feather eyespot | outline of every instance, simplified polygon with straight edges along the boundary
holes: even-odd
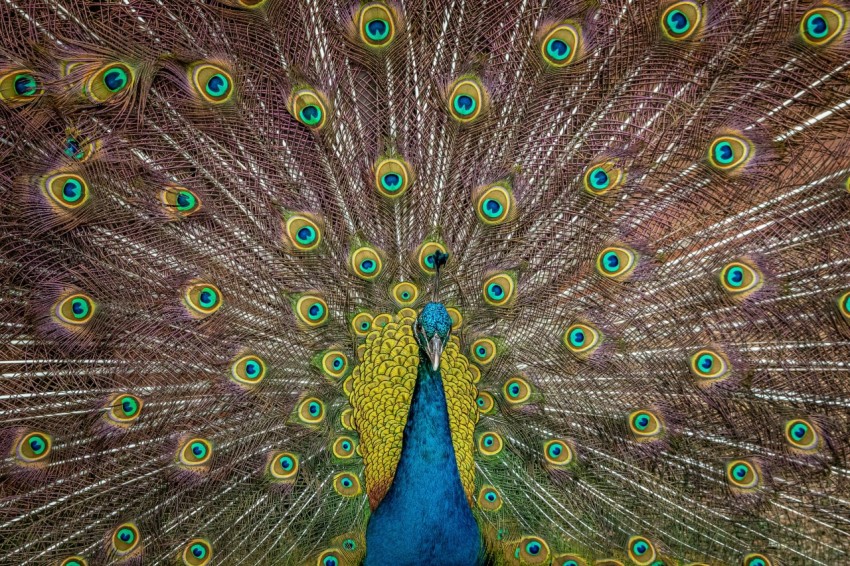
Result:
[[[1,76],[0,77],[0,99],[12,105],[23,104],[35,100],[42,92],[39,84],[33,72],[28,69],[18,69]]]
[[[92,74],[86,82],[84,88],[85,95],[93,102],[100,103],[106,102],[128,91],[132,87],[135,80],[135,71],[129,66],[123,63],[117,62],[105,65]]]
[[[477,217],[483,224],[492,226],[501,224],[512,219],[515,215],[515,204],[513,194],[508,183],[499,183],[476,190],[474,198]]]
[[[409,306],[415,303],[419,296],[419,292],[418,288],[415,284],[408,282],[400,282],[392,288],[391,296],[399,306],[404,307]]]
[[[452,307],[448,307],[447,311],[452,321],[452,329],[459,329],[463,323],[463,317],[461,312],[456,308]]]
[[[670,6],[662,13],[661,20],[661,26],[664,34],[668,39],[677,40],[684,40],[694,35],[700,28],[703,18],[703,13],[699,5],[691,1],[686,1],[682,2],[678,2]]]
[[[212,456],[213,450],[211,443],[205,439],[199,438],[192,438],[183,443],[178,452],[178,462],[182,465],[190,468],[202,466],[208,462]]]
[[[59,322],[74,327],[85,325],[91,320],[96,311],[96,306],[94,301],[88,295],[81,293],[74,293],[59,300],[54,307],[54,313]]]
[[[71,556],[62,560],[59,564],[59,566],[88,566],[88,563],[86,559],[80,556]]]
[[[195,92],[200,96],[202,100],[210,104],[222,104],[229,101],[232,97],[234,92],[234,82],[232,76],[227,70],[220,66],[211,63],[199,62],[190,66],[189,71],[190,82]]]
[[[631,275],[637,263],[637,254],[632,250],[622,247],[611,246],[606,248],[601,251],[597,258],[596,265],[597,272],[605,277],[619,281],[624,281]]]
[[[197,538],[189,541],[184,548],[181,556],[183,564],[187,566],[206,566],[211,561],[212,555],[212,548],[208,540]]]
[[[339,459],[348,459],[354,457],[357,446],[357,444],[355,440],[347,436],[341,436],[332,444],[332,452],[335,457]]]
[[[133,423],[139,418],[143,404],[142,400],[135,396],[127,394],[123,394],[115,397],[108,403],[106,417],[114,424],[121,426],[127,426]]]
[[[60,211],[69,212],[81,207],[89,201],[90,193],[88,185],[84,178],[76,174],[64,173],[49,176],[43,183],[43,190],[52,205]]]
[[[603,195],[613,190],[621,185],[625,177],[623,171],[613,162],[608,161],[595,164],[587,169],[583,179],[583,183],[585,191],[593,195]]]
[[[436,266],[435,259],[437,253],[448,254],[448,251],[445,245],[439,242],[433,241],[425,241],[419,248],[417,255],[417,260],[421,271],[428,275],[432,275],[436,273]]]
[[[488,432],[479,436],[478,441],[478,451],[484,456],[495,456],[501,452],[503,447],[503,441],[501,436],[495,432]]]
[[[743,566],[772,566],[771,560],[766,556],[762,554],[758,553],[750,553],[745,556],[742,561]]]
[[[44,461],[48,458],[52,450],[52,438],[49,434],[42,432],[31,432],[21,436],[16,445],[15,454],[18,460],[26,464],[31,464]]]
[[[476,403],[481,414],[488,414],[492,413],[495,408],[495,401],[493,397],[490,393],[484,391],[480,391],[476,399]]]
[[[532,392],[531,385],[524,379],[520,377],[513,377],[505,382],[503,386],[502,391],[505,401],[510,405],[516,405],[524,403],[530,399]]]
[[[515,298],[515,292],[516,282],[512,275],[508,273],[497,273],[486,279],[482,287],[482,292],[484,300],[488,305],[500,307],[508,306]]]
[[[218,311],[224,301],[220,290],[213,284],[206,282],[196,282],[187,286],[183,296],[183,300],[184,304],[191,315],[196,318],[205,318]]]
[[[812,451],[818,448],[819,442],[819,436],[816,429],[812,423],[803,419],[792,419],[785,423],[784,431],[785,437],[789,444],[794,448],[805,451]]]
[[[320,130],[326,125],[328,118],[328,104],[322,95],[312,88],[306,87],[295,91],[291,96],[289,100],[289,107],[290,111],[295,118],[304,125],[313,130]]]
[[[494,486],[486,485],[480,489],[477,499],[477,504],[483,511],[492,512],[497,511],[501,508],[503,503],[502,498],[498,490]]]
[[[299,407],[298,412],[299,417],[306,423],[311,424],[315,424],[319,423],[324,419],[325,413],[325,406],[320,400],[314,397],[308,397],[302,401]]]
[[[557,26],[545,35],[540,45],[540,52],[543,59],[546,63],[554,67],[563,67],[568,65],[575,60],[581,48],[581,31],[577,24],[570,22],[566,22]]]
[[[175,186],[167,186],[160,194],[160,200],[172,216],[178,218],[185,218],[197,212],[201,207],[201,202],[199,197],[193,192],[183,187]]]
[[[322,325],[327,322],[329,314],[327,305],[324,299],[313,293],[308,293],[299,297],[296,301],[294,310],[297,317],[303,324],[310,328],[314,328]]]
[[[572,463],[573,459],[573,450],[566,441],[559,439],[553,439],[546,442],[543,447],[543,453],[545,461],[551,466],[558,467],[563,467]]]
[[[647,410],[638,410],[630,413],[628,420],[630,430],[636,440],[640,441],[653,439],[659,437],[663,431],[662,421],[654,412]]]
[[[327,352],[322,356],[321,365],[322,370],[330,377],[336,380],[342,378],[346,373],[349,366],[349,362],[347,356],[342,352],[338,350],[332,350]]]
[[[388,46],[394,38],[395,34],[395,21],[391,10],[380,2],[372,2],[360,8],[357,19],[360,37],[364,44],[370,47],[377,48],[382,48]]]
[[[381,256],[376,248],[369,246],[362,246],[352,251],[349,262],[351,268],[358,277],[367,281],[371,281],[377,278],[381,274],[383,267]]]
[[[737,135],[727,134],[715,138],[710,145],[708,155],[710,165],[717,170],[728,173],[734,172],[742,167],[752,158],[754,151],[751,142],[741,136]]]
[[[469,123],[477,119],[483,111],[486,100],[486,93],[483,86],[477,78],[458,79],[453,85],[450,90],[449,101],[449,111],[452,118],[461,123]]]
[[[553,566],[586,566],[586,561],[580,557],[570,554],[556,556],[553,560]]]
[[[296,250],[305,252],[315,250],[321,242],[322,236],[321,229],[318,222],[305,214],[293,214],[285,221],[285,229],[289,244]]]
[[[364,311],[355,315],[351,320],[351,327],[357,337],[362,338],[366,337],[372,329],[374,317],[369,313]]]
[[[657,554],[654,546],[647,538],[639,536],[631,536],[627,545],[627,550],[629,557],[635,564],[643,566],[650,565],[655,561]]]
[[[333,486],[335,491],[340,495],[346,497],[353,497],[359,495],[361,492],[361,487],[359,479],[356,475],[348,472],[341,472],[334,477]]]
[[[744,490],[750,490],[758,487],[760,480],[760,473],[756,465],[746,460],[734,460],[726,464],[726,473],[727,479],[733,487]]]
[[[691,371],[694,376],[701,380],[718,381],[724,379],[728,374],[730,370],[728,361],[718,352],[706,349],[703,349],[694,354],[691,358],[690,363]]]
[[[413,176],[411,166],[404,160],[400,158],[383,158],[376,163],[375,170],[375,186],[380,195],[393,199],[400,197],[408,188],[412,184]]]
[[[833,7],[827,6],[810,9],[804,16],[800,23],[800,33],[805,43],[817,47],[822,47],[832,42],[844,33],[846,25],[845,15],[839,10]]]
[[[563,336],[563,342],[574,356],[580,359],[585,359],[591,355],[601,343],[602,336],[600,332],[591,325],[583,323],[575,323],[566,330]]]
[[[336,549],[331,548],[324,551],[319,555],[316,562],[316,566],[341,566],[343,563],[341,553]]]
[[[255,355],[249,354],[238,358],[231,364],[230,373],[231,378],[238,384],[245,386],[252,386],[258,384],[264,377],[266,373],[266,365],[262,358]]]
[[[100,145],[100,141],[85,141],[80,139],[78,134],[70,131],[64,141],[62,148],[65,156],[77,162],[83,162],[89,159],[94,152]]]
[[[489,365],[495,358],[497,351],[496,343],[492,339],[486,338],[479,338],[472,343],[470,350],[473,361],[482,366]]]
[[[519,541],[514,552],[514,557],[520,560],[520,564],[548,564],[550,552],[548,545],[542,538],[534,536],[525,536]]]
[[[745,298],[760,288],[763,283],[763,278],[760,272],[756,268],[744,261],[734,261],[724,266],[720,273],[720,283],[724,290],[731,295],[737,298]]]
[[[135,550],[141,542],[140,534],[136,524],[128,522],[118,526],[113,532],[111,538],[112,547],[115,553],[120,556],[124,556],[129,554]]]
[[[299,460],[296,454],[288,452],[276,452],[269,458],[268,472],[272,479],[278,481],[288,482],[293,480],[297,474],[299,469]]]

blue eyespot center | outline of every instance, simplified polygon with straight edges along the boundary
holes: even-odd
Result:
[[[715,148],[715,158],[719,163],[724,164],[728,164],[732,162],[734,158],[734,153],[731,144],[728,142],[724,141],[717,144]]]
[[[673,33],[678,34],[685,33],[690,27],[690,22],[686,15],[679,10],[673,10],[668,13],[666,20],[668,26]]]
[[[390,29],[388,22],[382,19],[375,18],[366,23],[366,32],[369,39],[376,41],[380,41],[384,39],[388,36]]]
[[[342,368],[343,366],[343,361],[341,357],[338,357],[333,360],[332,364],[333,368],[338,370]]]
[[[488,491],[485,495],[485,499],[490,502],[492,503],[496,501],[497,499],[496,493],[492,491]]]
[[[502,213],[504,207],[500,202],[491,198],[489,198],[484,200],[483,206],[483,210],[486,216],[490,218],[498,218]]]
[[[650,423],[650,419],[648,415],[644,414],[639,414],[635,419],[635,426],[640,430],[645,430]]]
[[[309,413],[313,416],[317,416],[321,411],[321,408],[318,402],[313,401],[309,404],[308,409]]]
[[[500,299],[504,296],[504,292],[503,287],[499,284],[495,283],[491,283],[488,287],[488,294],[491,298],[496,300]]]
[[[206,454],[207,450],[203,444],[199,442],[195,442],[190,446],[191,451],[196,457],[201,458]]]
[[[317,303],[313,303],[308,310],[308,315],[311,320],[316,320],[320,318],[324,313],[324,308],[321,304]]]
[[[258,376],[260,372],[260,364],[254,361],[250,361],[246,363],[245,369],[248,376],[254,378]]]
[[[181,211],[185,211],[194,208],[196,201],[195,197],[190,192],[186,191],[180,191],[177,196],[176,200],[177,208]]]
[[[338,566],[338,562],[336,558],[332,556],[329,556],[324,558],[323,562],[323,566]]]
[[[356,542],[352,539],[345,539],[347,540],[343,541],[343,545],[342,545],[345,550],[350,550],[348,551],[354,550],[358,547],[357,546]]]
[[[352,480],[346,477],[341,480],[341,484],[345,487],[347,488],[352,486],[353,485]]]
[[[382,176],[381,181],[383,187],[387,190],[392,192],[397,190],[401,187],[402,183],[402,178],[400,174],[394,173],[387,173]]]
[[[807,31],[813,38],[820,39],[827,35],[829,31],[829,27],[825,18],[819,14],[814,14],[809,17],[806,23]]]
[[[84,318],[88,315],[90,311],[90,307],[88,301],[79,297],[72,300],[71,307],[72,312],[75,319],[80,319]]]
[[[79,142],[72,137],[66,139],[64,151],[63,151],[66,156],[72,158],[76,160],[81,160],[85,155],[85,153],[81,151],[81,146]]]
[[[645,542],[639,541],[634,544],[633,549],[634,553],[640,556],[644,554],[648,551],[648,546]]]
[[[288,471],[294,467],[294,462],[292,458],[288,456],[284,456],[279,459],[279,463],[281,467],[284,471]]]
[[[536,555],[540,552],[542,548],[540,544],[536,542],[531,542],[526,545],[526,552],[532,555]]]
[[[344,441],[341,445],[342,449],[345,451],[350,451],[351,449],[351,443],[347,441]]]
[[[551,457],[556,458],[560,456],[562,452],[562,447],[558,444],[552,444],[549,448],[549,454]]]
[[[455,111],[463,116],[467,116],[473,113],[477,105],[477,104],[474,98],[465,94],[461,94],[456,96],[453,103]]]
[[[191,547],[190,551],[195,558],[201,559],[205,557],[207,553],[206,549],[203,545],[199,544],[195,544]]]
[[[698,360],[698,368],[704,373],[708,373],[711,369],[714,364],[714,360],[712,354],[702,354]]]
[[[431,255],[426,256],[424,260],[425,265],[430,268],[433,269],[435,266],[435,258],[434,254],[429,254]]]
[[[217,294],[210,288],[204,288],[199,294],[199,301],[202,307],[209,308],[215,305],[217,298]]]
[[[44,451],[46,447],[46,443],[43,437],[35,436],[29,439],[29,445],[34,454],[39,455]]]
[[[77,179],[69,178],[64,182],[62,193],[63,199],[67,202],[72,203],[78,201],[82,196],[83,192],[82,185]]]
[[[123,70],[119,68],[113,68],[104,73],[103,77],[103,81],[108,90],[112,92],[117,92],[123,89],[127,83],[127,73]]]
[[[312,227],[308,226],[303,226],[298,230],[296,234],[296,238],[300,244],[310,244],[314,242],[316,237],[316,231]]]
[[[495,442],[495,441],[494,437],[487,435],[489,436],[484,437],[483,444],[488,447],[492,446]]]
[[[599,190],[604,189],[608,187],[610,181],[609,176],[605,170],[601,168],[596,168],[591,172],[590,179],[592,188]]]
[[[487,354],[487,349],[483,346],[478,346],[476,349],[476,355],[480,358],[484,358]]]
[[[37,84],[34,76],[28,73],[15,75],[14,84],[15,93],[20,96],[33,96],[36,92],[37,88]]]
[[[569,57],[571,50],[570,46],[562,40],[554,37],[547,42],[546,49],[547,54],[553,59],[557,61],[563,61]]]
[[[800,440],[805,436],[808,431],[808,426],[802,423],[797,423],[792,427],[791,432],[792,435],[795,439]]]
[[[583,330],[579,329],[573,329],[570,334],[570,341],[574,346],[579,347],[583,345],[585,341],[585,334]]]
[[[300,111],[299,115],[303,122],[308,125],[313,125],[317,124],[321,121],[322,113],[321,109],[315,104],[311,104],[306,106]]]
[[[606,271],[611,272],[615,272],[619,269],[620,265],[620,260],[618,254],[612,251],[604,253],[602,264]]]
[[[375,261],[371,259],[366,259],[360,262],[360,267],[361,271],[368,274],[374,272],[377,266]]]
[[[512,397],[516,397],[519,395],[520,391],[520,386],[517,384],[512,384],[510,388],[509,387],[509,392]]]
[[[737,287],[741,286],[743,282],[744,278],[744,273],[742,268],[738,267],[733,267],[728,271],[727,278],[727,282],[730,286]]]
[[[135,538],[134,534],[132,530],[128,528],[121,528],[118,533],[117,536],[122,542],[127,543],[131,543]]]
[[[736,478],[740,480],[744,479],[747,475],[749,470],[747,466],[743,464],[737,464],[733,470],[733,474]]]
[[[216,73],[209,78],[205,87],[206,92],[213,97],[219,98],[223,96],[227,93],[229,86],[229,80],[222,73]]]

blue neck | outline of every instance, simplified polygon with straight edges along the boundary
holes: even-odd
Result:
[[[440,564],[448,566],[474,566],[480,563],[481,547],[480,535],[460,480],[450,431],[446,400],[440,370],[432,371],[426,360],[421,359],[416,383],[404,432],[401,457],[390,490],[369,518],[366,535],[366,566]]]

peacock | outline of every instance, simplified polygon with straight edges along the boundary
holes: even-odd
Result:
[[[3,0],[0,9],[0,565],[95,566],[99,565],[498,566],[839,566],[850,562],[850,5],[837,0]]]

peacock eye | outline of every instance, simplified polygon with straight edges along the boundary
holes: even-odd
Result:
[[[363,246],[352,251],[350,258],[350,265],[356,275],[362,279],[369,281],[373,280],[379,276],[382,270],[382,261],[377,249],[370,246]]]
[[[681,40],[686,39],[694,35],[701,25],[703,14],[699,5],[691,1],[685,1],[683,2],[678,2],[670,6],[662,13],[661,20],[662,31],[668,39],[677,40]]]
[[[41,93],[38,82],[32,71],[25,69],[19,69],[0,76],[0,100],[6,101],[15,104],[22,104],[33,100],[38,97]]]
[[[545,35],[540,45],[541,53],[543,60],[548,64],[554,67],[563,67],[574,61],[580,49],[581,41],[581,36],[578,25],[573,23],[563,23],[553,29]]]
[[[392,290],[391,295],[392,297],[399,306],[408,306],[416,302],[419,291],[417,286],[412,283],[406,282],[402,282],[395,285]]]
[[[384,196],[393,199],[398,197],[405,192],[411,183],[412,178],[411,167],[407,162],[400,158],[391,158],[387,157],[379,160],[375,167],[375,186],[379,193]]]
[[[285,227],[289,244],[295,249],[299,251],[310,251],[315,249],[321,243],[321,231],[318,223],[308,216],[301,214],[293,214],[287,219]]]
[[[266,364],[260,357],[253,355],[246,355],[235,360],[231,365],[231,378],[237,383],[241,385],[254,385],[260,382],[264,378],[266,371]]]
[[[524,379],[520,377],[513,377],[505,382],[503,389],[503,394],[508,404],[513,405],[524,403],[531,397],[532,389],[530,384]]]
[[[743,560],[743,566],[772,566],[772,562],[765,556],[761,554],[756,553],[752,553],[745,556]]]
[[[52,204],[56,205],[60,210],[70,211],[79,208],[89,200],[90,194],[88,186],[86,182],[81,176],[74,174],[67,174],[63,173],[48,177],[44,184],[44,191]]]
[[[55,316],[63,323],[67,325],[76,326],[84,325],[89,322],[94,315],[95,311],[95,302],[88,296],[81,293],[75,293],[62,299],[56,303],[54,310]]]
[[[564,467],[571,463],[573,459],[573,451],[566,441],[559,439],[554,439],[545,443],[543,448],[544,458],[549,465],[557,467]]]
[[[758,486],[760,479],[759,473],[754,464],[744,460],[735,460],[727,464],[727,478],[733,487],[741,489],[752,489]]]
[[[620,281],[627,279],[631,274],[635,267],[637,262],[637,256],[632,250],[621,247],[609,247],[602,250],[597,258],[596,267],[598,272],[605,277]]]
[[[541,538],[534,536],[526,536],[521,539],[518,544],[515,553],[515,558],[518,558],[521,564],[549,564],[549,549],[547,543]]]
[[[268,471],[273,480],[289,482],[293,480],[298,472],[299,468],[299,462],[298,458],[295,454],[288,452],[278,452],[270,455]]]
[[[456,81],[450,91],[449,102],[450,115],[457,121],[463,123],[473,122],[482,112],[484,104],[484,88],[477,79],[469,79]]]
[[[369,312],[360,312],[353,317],[351,321],[351,326],[356,336],[362,338],[368,335],[371,330],[372,331],[374,318]]]
[[[129,89],[132,85],[134,80],[134,76],[133,72],[129,66],[123,63],[112,63],[102,67],[90,76],[85,85],[85,91],[90,100],[94,102],[100,103],[108,101],[116,97]]]
[[[181,464],[188,467],[194,467],[201,466],[207,463],[212,455],[212,446],[209,441],[199,438],[193,438],[183,443],[178,455],[178,459]]]
[[[656,559],[656,551],[653,544],[649,540],[644,537],[634,536],[630,538],[627,546],[627,550],[629,557],[634,563],[643,566],[651,565]]]
[[[845,32],[845,14],[841,11],[828,6],[823,6],[809,10],[803,17],[800,24],[800,32],[804,42],[815,47],[825,46],[833,41]]]
[[[480,391],[476,399],[476,403],[479,409],[479,413],[488,414],[494,410],[495,406],[495,401],[493,397],[490,393],[484,391]]]
[[[803,419],[794,419],[786,422],[785,427],[785,436],[790,445],[796,449],[809,451],[818,448],[819,437],[815,428],[810,422]]]
[[[220,290],[215,286],[210,283],[204,282],[197,282],[188,286],[184,294],[184,303],[191,314],[198,318],[204,318],[216,312],[221,306],[223,301]]]
[[[691,357],[691,372],[698,378],[704,380],[718,381],[726,377],[729,372],[729,366],[727,361],[720,353],[710,350],[705,349],[699,351]]]
[[[515,288],[515,282],[512,276],[507,273],[498,273],[486,279],[483,285],[483,297],[486,303],[492,306],[506,306],[510,304],[514,298]]]
[[[139,418],[143,402],[139,398],[128,394],[124,394],[116,397],[108,403],[107,407],[109,410],[106,416],[115,424],[125,426]]]
[[[330,377],[334,379],[338,379],[344,376],[348,368],[348,358],[343,352],[336,350],[332,350],[324,353],[321,360],[321,369]]]
[[[190,66],[190,81],[195,91],[205,102],[213,104],[221,104],[229,101],[232,97],[234,91],[233,86],[233,80],[231,74],[222,67],[211,63],[199,62]]]
[[[334,443],[332,447],[332,452],[335,457],[341,459],[348,459],[354,456],[356,448],[356,443],[352,438],[345,436],[340,436]]]
[[[391,43],[395,35],[395,27],[393,15],[387,7],[377,2],[372,2],[360,8],[357,20],[359,24],[360,38],[368,47],[379,48],[385,47]]]
[[[327,305],[323,299],[317,295],[312,293],[306,293],[298,298],[295,303],[295,313],[298,319],[308,327],[313,328],[320,326],[326,322],[328,318],[328,310]]]
[[[348,472],[341,472],[334,477],[333,487],[336,492],[345,497],[353,497],[359,495],[361,492],[361,488],[359,478],[353,474]]]
[[[318,398],[310,397],[302,401],[298,410],[299,417],[306,423],[311,424],[315,424],[320,422],[324,419],[325,413],[325,408],[323,403]]]
[[[420,269],[427,275],[432,275],[436,273],[435,253],[448,254],[446,246],[439,242],[429,241],[422,244],[418,251],[417,256]]]
[[[312,129],[319,130],[323,128],[327,122],[327,110],[328,106],[323,97],[314,89],[307,87],[294,92],[290,98],[289,105],[291,112],[299,122]]]
[[[501,436],[497,433],[491,431],[480,436],[478,440],[478,451],[484,456],[493,456],[499,454],[503,447],[503,442]]]
[[[514,202],[512,193],[507,183],[500,183],[493,185],[477,189],[474,196],[475,207],[477,216],[481,222],[487,225],[496,225],[504,223],[514,216]]]
[[[112,538],[112,547],[116,554],[123,556],[132,552],[138,545],[140,541],[139,531],[135,524],[131,523],[124,523],[114,530]]]
[[[748,296],[761,287],[763,279],[760,272],[747,263],[740,261],[728,263],[721,271],[720,279],[723,289],[731,295],[740,298]]]
[[[661,419],[654,412],[647,410],[639,410],[631,413],[628,420],[630,429],[633,435],[638,441],[649,440],[660,436],[663,430]]]
[[[491,512],[499,510],[502,505],[502,499],[500,494],[496,488],[489,485],[484,485],[480,490],[477,499],[478,506],[485,511]]]
[[[497,350],[495,342],[491,339],[487,338],[479,338],[473,342],[470,348],[473,360],[478,364],[484,366],[492,362],[496,355]]]
[[[607,193],[621,185],[625,176],[622,170],[616,166],[615,162],[603,162],[592,166],[586,170],[583,181],[585,191],[593,195],[601,195]]]
[[[752,144],[747,140],[741,136],[728,134],[720,136],[714,139],[710,145],[709,150],[709,162],[711,166],[723,172],[729,173],[739,169],[747,163],[751,158],[753,153]]]
[[[601,336],[600,332],[588,324],[580,323],[575,323],[569,327],[564,334],[563,341],[571,353],[580,359],[585,359],[601,344]]]
[[[193,539],[186,544],[182,553],[182,560],[184,565],[189,566],[206,566],[210,561],[212,557],[212,549],[209,542],[204,539]]]
[[[32,432],[22,436],[18,441],[15,452],[18,459],[23,462],[28,464],[44,460],[50,455],[52,448],[52,437],[46,433],[40,432]]]

